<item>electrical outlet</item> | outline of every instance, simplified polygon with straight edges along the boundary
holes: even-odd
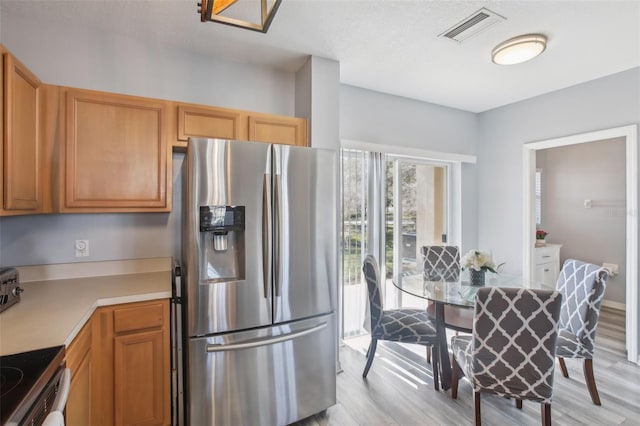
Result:
[[[89,255],[89,240],[75,240],[75,256],[78,257],[88,257]]]
[[[619,266],[618,264],[608,263],[604,262],[602,266],[609,271],[609,275],[612,276],[617,275],[619,271]]]

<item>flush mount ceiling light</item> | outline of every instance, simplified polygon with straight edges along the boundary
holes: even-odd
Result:
[[[500,44],[493,49],[492,54],[492,61],[497,64],[502,65],[508,65],[521,63],[529,60],[541,54],[546,48],[547,37],[541,34],[528,34],[512,38]]]
[[[282,0],[202,0],[198,5],[202,23],[212,21],[250,30],[266,33]]]

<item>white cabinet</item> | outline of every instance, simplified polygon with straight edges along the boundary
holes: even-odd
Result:
[[[563,245],[555,244],[548,244],[545,246],[535,248],[534,274],[534,280],[537,282],[542,284],[544,288],[551,289],[555,289],[556,283],[560,270],[560,249]]]

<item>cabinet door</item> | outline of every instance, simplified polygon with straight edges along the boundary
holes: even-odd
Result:
[[[116,336],[114,348],[114,362],[115,376],[114,380],[115,400],[115,425],[163,425],[165,421],[165,385],[164,380],[166,364],[164,356],[165,331],[161,330],[150,331],[120,336]]]
[[[542,284],[544,288],[552,290],[556,288],[556,283],[559,273],[559,269],[556,263],[550,262],[549,263],[539,264],[535,266],[534,275],[534,280],[537,282]]]
[[[556,262],[550,263],[545,270],[545,283],[548,283],[549,289],[555,289],[560,270],[559,269],[559,264],[556,260]]]
[[[90,321],[81,331],[68,348],[66,352],[66,363],[72,374],[69,394],[66,406],[65,415],[65,421],[68,426],[81,426],[93,424],[92,417],[92,405],[91,401],[92,391],[92,383],[91,334],[91,326]]]
[[[91,378],[91,370],[92,366],[90,353],[87,353],[78,366],[71,382],[70,389],[65,412],[65,421],[68,426],[82,426],[92,424],[91,387],[92,383]]]
[[[42,193],[40,184],[39,169],[40,149],[39,145],[40,113],[40,102],[41,82],[23,65],[10,54],[6,52],[3,56],[4,91],[3,118],[4,123],[3,146],[3,210],[16,211],[36,212],[41,206]]]
[[[184,105],[178,106],[178,132],[177,139],[180,141],[187,141],[189,137],[215,138],[226,139],[235,139],[246,140],[246,125],[244,133],[242,130],[242,113],[239,111],[210,107],[200,107]]]
[[[66,143],[63,211],[71,212],[140,211],[170,211],[170,180],[167,173],[172,154],[167,145],[167,103],[150,99],[70,89],[66,94]]]
[[[249,141],[285,144],[303,146],[308,146],[307,137],[307,123],[305,119],[295,117],[275,116],[264,114],[258,115],[249,115]]]

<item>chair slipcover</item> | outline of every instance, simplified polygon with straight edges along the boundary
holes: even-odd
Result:
[[[384,340],[419,344],[430,346],[437,344],[437,334],[433,323],[424,311],[416,309],[403,309],[383,310],[380,286],[380,275],[377,262],[371,254],[365,258],[363,265],[363,271],[367,285],[369,303],[371,342],[366,355],[367,361],[362,375],[365,379],[375,357],[378,340]],[[438,376],[439,362],[435,357],[432,366],[434,389],[439,391]]]
[[[458,281],[461,269],[459,249],[457,246],[421,246],[421,252],[423,267],[423,272],[425,279],[433,281]],[[471,332],[472,316],[473,312],[469,309],[446,305],[444,306],[444,314],[445,326],[451,328],[466,332]],[[432,301],[427,304],[427,310],[428,314],[431,318],[435,318],[435,307]]]
[[[564,263],[558,279],[556,288],[563,296],[563,303],[559,323],[559,333],[556,352],[557,357],[592,359],[595,343],[595,337],[600,308],[604,295],[608,275],[606,269],[592,264],[568,258]]]
[[[458,281],[461,268],[459,250],[457,246],[422,246],[421,253],[425,279],[432,281]]]
[[[436,331],[433,323],[424,310],[416,309],[400,309],[384,310],[382,305],[379,272],[377,262],[373,256],[367,255],[363,265],[363,271],[367,285],[371,325],[371,337],[375,339],[429,345],[434,345],[436,341]]]
[[[558,320],[561,304],[561,294],[555,291],[507,288],[481,288],[477,292],[472,336],[454,336],[450,344],[456,361],[462,371],[472,383],[474,391],[492,393],[503,396],[531,400],[547,404],[551,402]]]

